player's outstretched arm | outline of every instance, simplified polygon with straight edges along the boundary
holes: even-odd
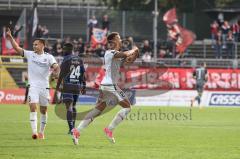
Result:
[[[137,47],[135,47],[132,49],[127,51],[121,52],[117,52],[114,56],[114,58],[128,58],[126,57],[131,56],[137,53],[139,50]]]
[[[16,52],[22,56],[23,56],[23,52],[25,52],[23,50],[17,43],[12,36],[11,32],[9,28],[7,28],[6,36],[9,41],[11,42],[12,46]]]

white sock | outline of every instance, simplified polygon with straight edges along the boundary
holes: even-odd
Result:
[[[40,133],[44,133],[45,127],[46,127],[47,119],[47,113],[45,114],[41,114],[40,121]]]
[[[32,130],[33,135],[34,134],[37,134],[37,112],[30,112],[30,122]]]
[[[120,110],[116,115],[112,121],[109,125],[108,127],[112,132],[115,128],[115,127],[125,119],[127,115],[131,110],[131,108],[124,108]]]
[[[101,114],[101,111],[95,108],[91,111],[90,111],[80,123],[78,127],[77,126],[78,131],[80,131],[86,127],[92,122],[94,118],[100,114]]]

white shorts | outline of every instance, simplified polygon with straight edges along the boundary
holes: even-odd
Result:
[[[45,88],[31,87],[30,85],[28,96],[29,103],[39,103],[40,106],[48,106],[49,104],[50,96],[49,89]]]
[[[118,102],[125,100],[123,99],[128,99],[124,92],[116,85],[100,85],[99,91],[100,91],[99,97],[98,98],[98,102],[106,102],[108,106],[109,105],[114,105],[118,104]]]

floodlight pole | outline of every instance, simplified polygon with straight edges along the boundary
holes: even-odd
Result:
[[[153,51],[154,55],[154,58],[156,61],[157,57],[157,35],[158,21],[158,14],[159,16],[158,7],[158,0],[155,0],[155,2],[153,14],[154,15],[153,22],[153,39],[154,43],[153,48],[154,46],[154,53]]]

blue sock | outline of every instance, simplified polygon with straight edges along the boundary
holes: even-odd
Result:
[[[73,127],[75,127],[75,123],[77,112],[76,107],[73,107],[72,111],[73,109],[72,119],[73,123]]]
[[[68,110],[67,113],[67,120],[70,132],[74,127],[73,124],[73,111],[72,110]]]

